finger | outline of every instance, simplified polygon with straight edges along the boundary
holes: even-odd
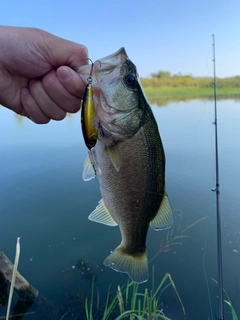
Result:
[[[44,89],[42,84],[40,80],[31,80],[29,84],[29,86],[31,94],[39,107],[44,114],[51,119],[57,120],[61,120],[65,118],[66,114],[66,112],[59,107],[48,95],[46,91]]]
[[[19,114],[22,116],[24,116],[30,119],[31,119],[31,118],[27,112],[25,108],[21,110],[23,111]]]
[[[77,73],[70,68],[66,66],[62,66],[58,68],[56,73],[58,78],[67,91],[71,94],[81,99],[83,98],[84,93],[86,85],[84,83]]]
[[[84,45],[60,38],[49,34],[49,36],[44,38],[44,47],[46,54],[47,59],[51,66],[57,65],[59,66],[63,65],[80,66],[85,64],[88,57],[88,50]]]
[[[46,116],[39,107],[36,102],[32,96],[30,92],[27,88],[23,88],[20,95],[22,104],[24,109],[23,110],[20,115],[24,115],[31,119],[34,122],[38,124],[44,124],[49,122],[50,121],[49,117]]]
[[[68,92],[60,81],[56,74],[56,71],[53,70],[43,77],[42,81],[42,85],[49,97],[62,109],[67,112],[75,113],[75,112],[79,111],[80,107],[80,98],[77,97]]]

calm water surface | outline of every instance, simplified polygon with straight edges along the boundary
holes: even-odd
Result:
[[[0,106],[0,221],[1,225],[0,238],[0,248],[13,262],[14,261],[16,237],[21,236],[21,253],[19,270],[26,279],[51,301],[62,305],[70,303],[70,295],[81,296],[82,300],[90,293],[92,274],[95,274],[97,288],[103,305],[109,284],[115,294],[117,286],[127,283],[127,275],[114,272],[101,264],[105,258],[120,242],[120,233],[118,228],[112,228],[91,222],[87,218],[100,199],[98,180],[83,182],[81,175],[83,165],[87,152],[81,134],[79,114],[68,116],[64,121],[58,122],[53,121],[46,125],[38,125],[19,117]],[[217,287],[211,278],[217,279],[216,232],[216,215],[215,194],[211,190],[215,185],[214,127],[212,123],[214,119],[213,102],[195,101],[171,103],[164,107],[152,106],[158,123],[167,158],[166,177],[167,190],[174,212],[175,219],[171,238],[168,231],[157,232],[149,230],[147,243],[149,260],[159,253],[150,264],[150,270],[155,267],[155,285],[159,283],[166,272],[170,273],[185,307],[187,315],[186,319],[193,320],[214,319],[217,314]],[[240,103],[233,100],[218,101],[219,149],[223,255],[224,285],[239,316],[240,314],[240,214],[239,210],[240,150]],[[184,319],[180,304],[173,289],[169,287],[160,297],[165,315],[176,320]],[[205,218],[183,234],[189,237],[173,240],[174,236],[179,236],[183,230],[201,218]],[[229,307],[225,304],[225,319],[231,319]],[[139,287],[143,290],[151,285],[151,280]],[[5,307],[0,307],[0,316],[5,314]],[[75,267],[82,263],[86,270]],[[171,246],[166,246],[166,239],[170,239]],[[31,320],[31,315],[23,318]]]

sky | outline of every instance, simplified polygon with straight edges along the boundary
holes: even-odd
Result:
[[[42,0],[38,1],[26,0],[17,0],[5,1],[0,1],[1,24],[15,26],[40,28],[56,35],[85,45],[89,51],[89,56],[93,61],[104,57],[115,52],[121,47],[125,47],[129,57],[137,67],[140,77],[147,77],[160,70],[197,76],[212,76],[213,72],[212,59],[212,34],[215,34],[216,66],[217,77],[228,77],[240,74],[240,0],[234,0],[117,0],[77,0]]]

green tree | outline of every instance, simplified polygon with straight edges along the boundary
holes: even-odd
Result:
[[[151,77],[154,77],[160,79],[165,78],[169,78],[171,77],[171,73],[167,71],[159,71],[156,73],[151,73]]]

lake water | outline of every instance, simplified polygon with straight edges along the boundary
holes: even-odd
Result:
[[[74,311],[74,303],[83,304],[86,296],[91,292],[92,274],[95,274],[95,288],[100,294],[100,304],[104,304],[109,284],[114,295],[118,285],[126,284],[128,278],[126,274],[117,273],[103,265],[103,259],[120,243],[120,233],[118,228],[112,228],[89,221],[87,217],[94,209],[101,197],[97,180],[83,183],[82,176],[83,163],[87,153],[81,133],[79,114],[68,116],[64,121],[58,122],[53,121],[46,125],[37,125],[26,119],[20,117],[0,106],[0,242],[0,249],[14,262],[16,238],[21,237],[21,253],[19,267],[21,274],[49,300]],[[213,102],[193,100],[188,102],[170,103],[165,107],[152,106],[164,145],[167,160],[166,173],[167,190],[174,212],[174,224],[171,238],[168,230],[157,232],[149,230],[147,244],[149,261],[159,252],[150,264],[150,272],[154,264],[156,287],[166,272],[170,273],[186,310],[186,319],[193,320],[214,319],[218,312],[217,286],[211,278],[217,279],[216,220],[216,194],[210,190],[215,187],[215,177],[214,114]],[[240,170],[240,102],[229,99],[218,101],[219,152],[222,228],[224,287],[228,293],[236,311],[240,316],[240,201],[239,192]],[[172,287],[168,287],[160,296],[165,315],[172,319],[180,320],[184,318],[181,306]],[[138,287],[143,291],[147,287],[151,288],[151,279]],[[229,307],[225,303],[225,320],[231,319]],[[183,230],[201,218],[205,218],[182,234]],[[69,314],[62,319],[80,319]],[[185,235],[189,237],[172,240],[174,236]],[[0,307],[0,317],[4,315],[5,307]],[[27,314],[24,319],[38,319]],[[167,237],[170,241],[170,247],[166,246]]]

